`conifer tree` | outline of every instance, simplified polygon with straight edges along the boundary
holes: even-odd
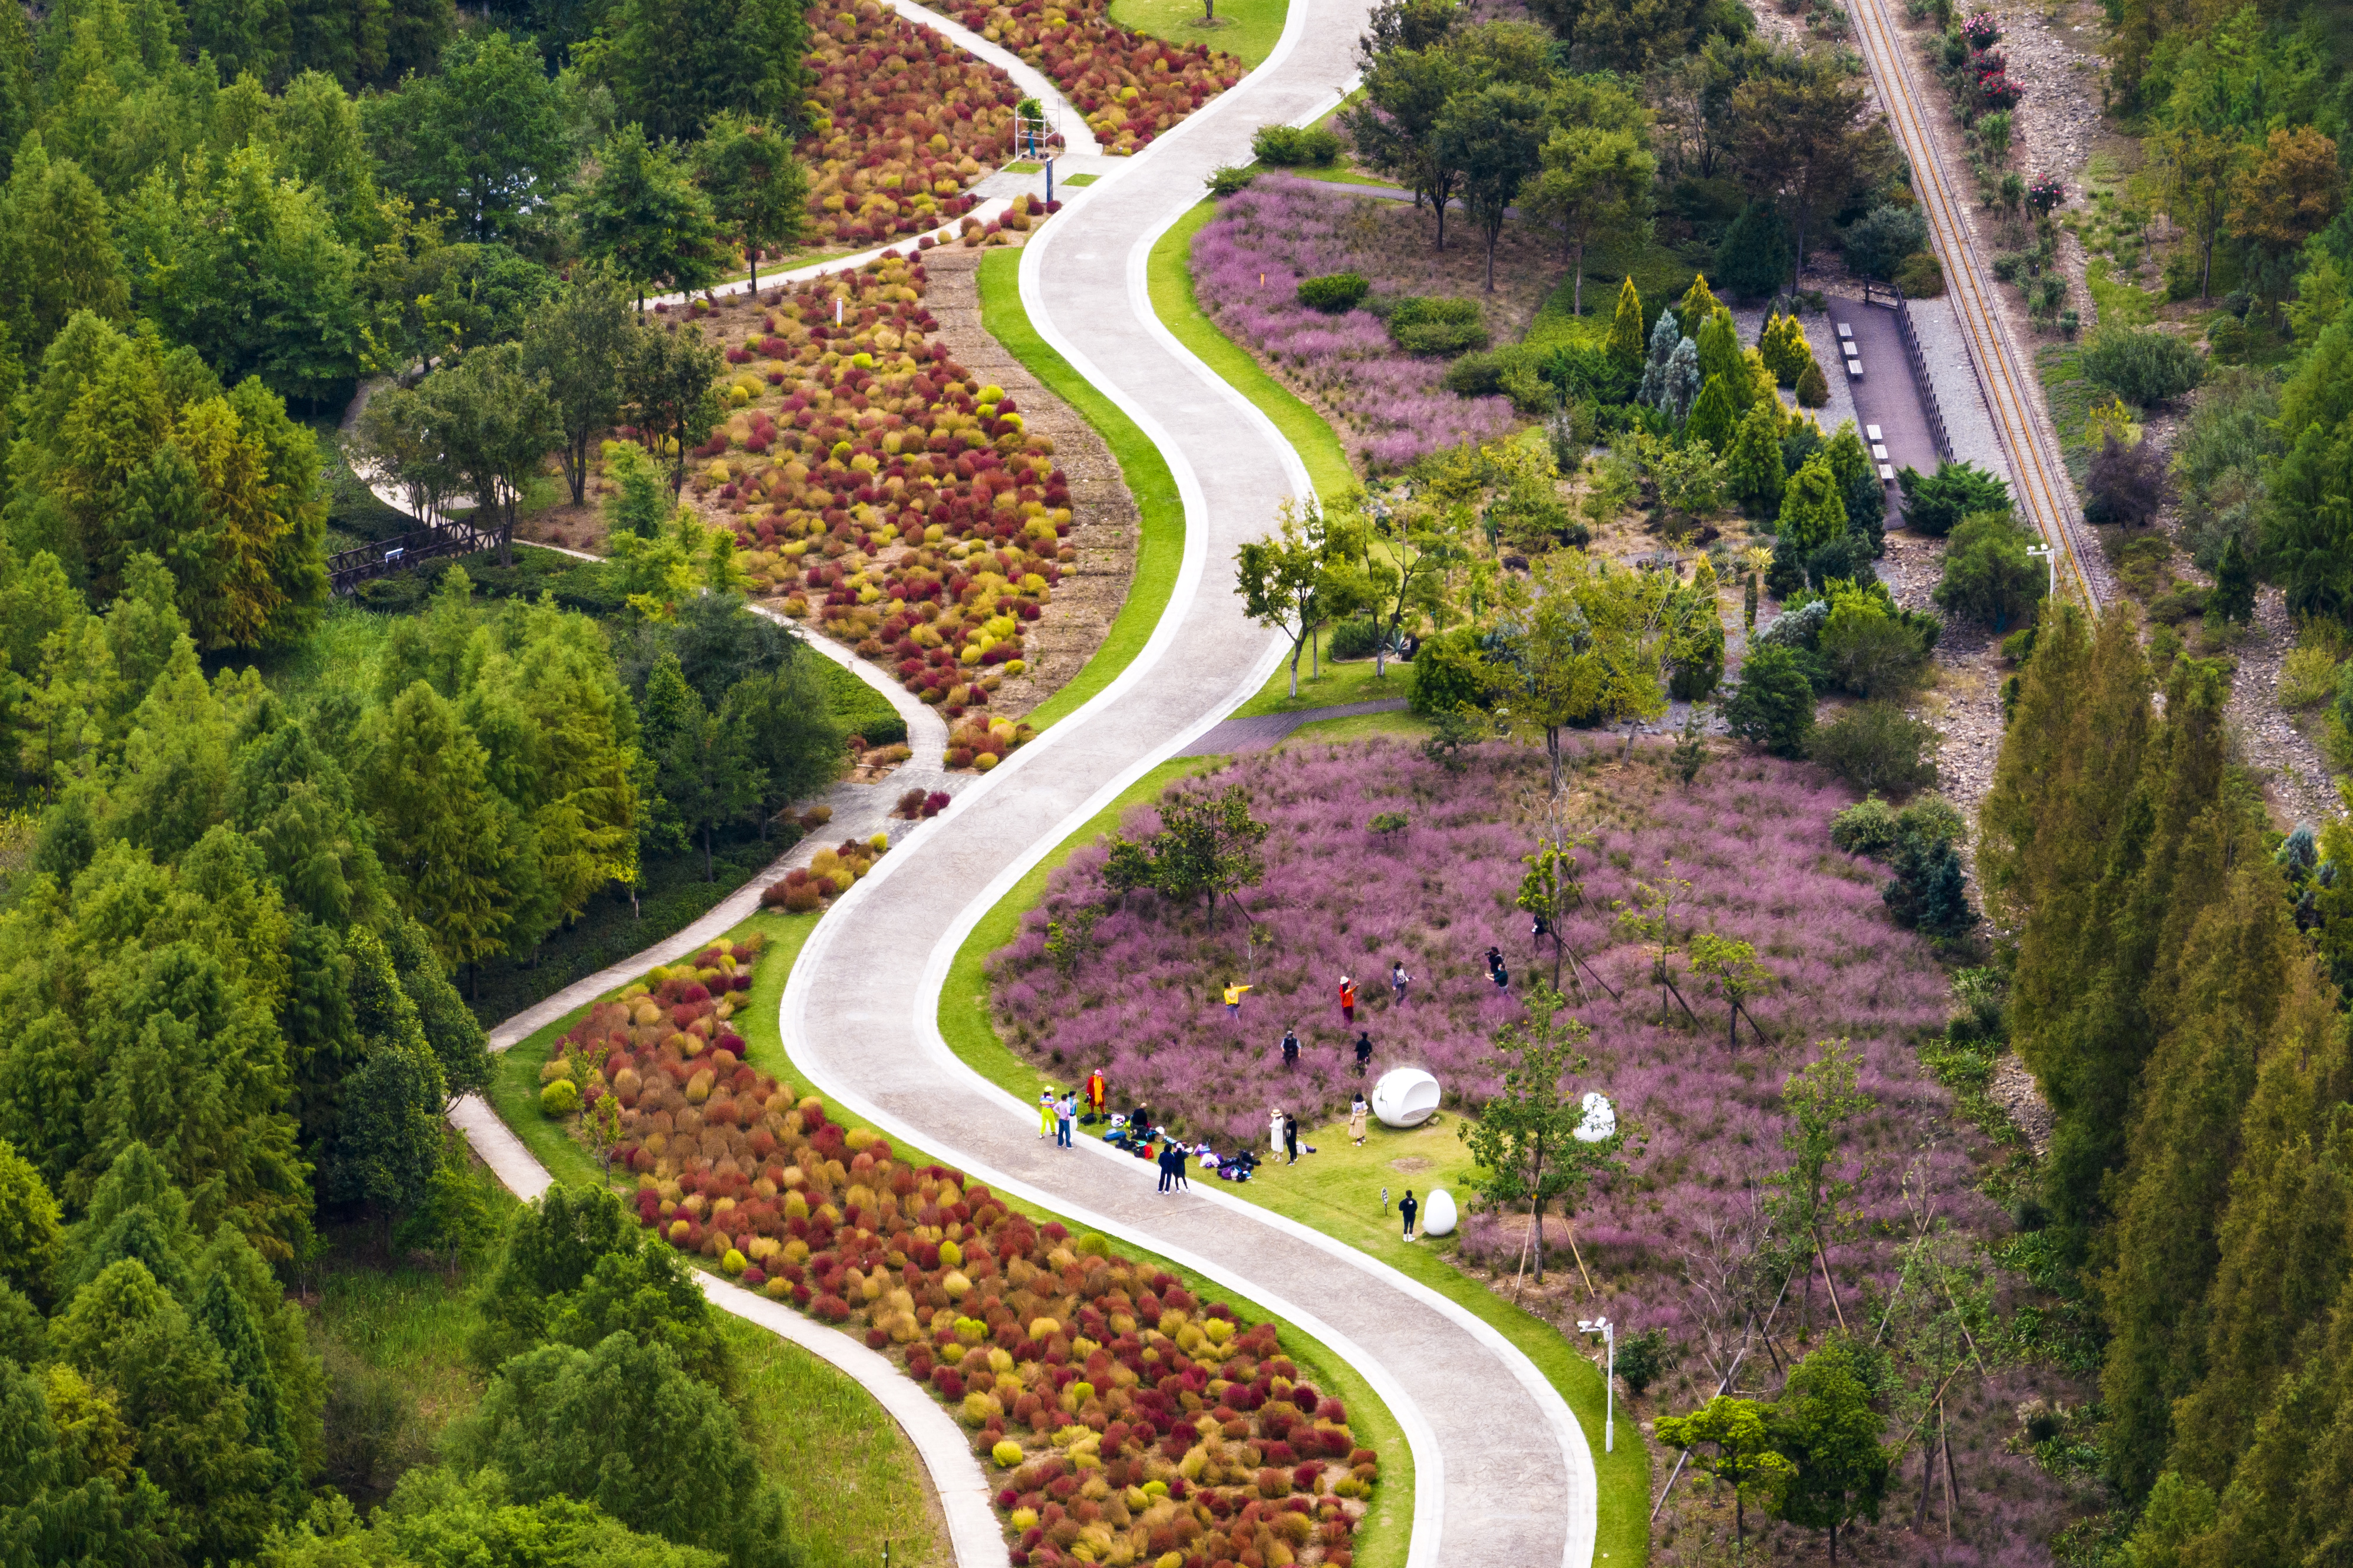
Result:
[[[1758,347],[1764,362],[1781,387],[1792,387],[1804,368],[1813,361],[1801,324],[1794,318],[1777,311],[1761,331]]]
[[[1692,442],[1703,442],[1719,453],[1730,447],[1739,417],[1725,374],[1709,375],[1697,399],[1693,404],[1684,432]]]
[[[1644,339],[1642,325],[1643,309],[1640,294],[1631,277],[1628,276],[1622,281],[1615,310],[1609,344],[1609,358],[1630,371],[1638,370],[1643,363]]]
[[[1671,310],[1662,312],[1651,333],[1638,393],[1638,400],[1652,407],[1667,408],[1669,366],[1683,339],[1675,314]]]
[[[1673,310],[1683,336],[1695,338],[1703,325],[1712,319],[1722,307],[1710,289],[1704,274],[1695,274],[1692,283]]]
[[[2348,1270],[2347,1220],[2353,1204],[2353,1131],[2336,1109],[2348,1097],[2346,1035],[2327,999],[2329,988],[2308,963],[2297,961],[2281,1016],[2265,1046],[2255,1091],[2241,1121],[2242,1155],[2230,1178],[2230,1197],[2218,1229],[2219,1263],[2203,1315],[2208,1326],[2200,1384],[2174,1408],[2176,1436],[2168,1467],[2220,1492],[2254,1436],[2258,1421],[2297,1363],[2299,1342],[2325,1314]]]
[[[1760,405],[1752,406],[1740,422],[1726,459],[1728,488],[1736,499],[1755,516],[1777,513],[1786,479],[1773,410]]]
[[[1818,363],[1810,358],[1797,379],[1795,389],[1798,402],[1802,408],[1818,409],[1827,405],[1829,396],[1826,378]]]
[[[1819,452],[1807,458],[1784,487],[1778,520],[1778,537],[1801,553],[1844,536],[1847,527],[1846,508],[1834,473],[1826,457]]]
[[[2190,1393],[2204,1368],[2207,1288],[2218,1266],[2217,1227],[2238,1150],[2238,1114],[2255,1087],[2255,1044],[2267,1034],[2294,974],[2305,966],[2276,868],[2260,851],[2259,824],[2225,804],[2200,815],[2199,832],[2180,854],[2236,864],[2223,899],[2200,912],[2180,953],[2179,994],[2185,1005],[2146,1063],[2114,1242],[2116,1261],[2102,1286],[2111,1333],[2101,1382],[2111,1418],[2105,1447],[2109,1477],[2128,1498],[2144,1497],[2162,1468],[2170,1439],[2173,1402]]]
[[[1703,382],[1719,376],[1724,377],[1735,416],[1746,413],[1750,402],[1750,390],[1741,355],[1741,347],[1728,310],[1719,309],[1704,321],[1694,336]]]
[[[499,869],[509,855],[506,820],[495,807],[483,746],[459,721],[454,705],[420,679],[403,691],[376,722],[366,776],[367,803],[377,827],[377,842],[385,868],[395,878],[395,900],[404,912],[425,924],[445,963],[471,963],[500,950],[513,915],[501,894]]]

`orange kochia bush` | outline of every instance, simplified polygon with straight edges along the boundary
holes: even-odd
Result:
[[[1024,669],[1024,629],[1040,615],[1076,550],[1063,542],[1073,525],[1071,495],[1050,437],[1028,433],[1015,400],[977,379],[949,355],[923,301],[925,270],[910,258],[892,257],[766,296],[764,318],[727,355],[733,364],[719,388],[732,412],[696,456],[696,490],[733,524],[753,589],[783,596],[783,610],[892,668],[909,689],[954,718],[987,706],[1000,677]],[[997,756],[1028,738],[1018,734],[997,746]]]
[[[1344,1568],[1378,1458],[1354,1439],[1343,1403],[1301,1380],[1271,1323],[1247,1324],[1224,1303],[1201,1304],[1171,1273],[1114,1254],[1102,1237],[1034,1221],[954,1168],[907,1162],[868,1129],[842,1127],[816,1096],[799,1097],[747,1064],[727,1016],[750,978],[757,946],[714,947],[596,1007],[563,1040],[598,1095],[620,1106],[621,1160],[638,1173],[637,1209],[643,1225],[754,1288],[861,1336],[955,1409],[994,1470],[1015,1563],[1050,1567],[1089,1558],[1152,1562],[1174,1551],[1210,1567],[1288,1561]]]
[[[988,6],[960,0],[924,0],[991,42],[1000,42],[1049,76],[1083,116],[1106,153],[1133,153],[1218,93],[1235,85],[1248,68],[1237,58],[1200,44],[1177,45],[1134,32],[1109,20],[1109,0],[1021,0],[1018,5]]]
[[[811,129],[797,149],[808,171],[817,239],[861,245],[937,226],[972,205],[961,193],[1011,154],[1017,88],[1004,73],[966,55],[936,33],[906,21],[875,0],[861,0],[854,8],[811,16],[811,47],[806,61],[812,88],[804,107]]]

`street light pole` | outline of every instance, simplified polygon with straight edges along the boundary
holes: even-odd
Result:
[[[1599,1334],[1605,1341],[1605,1453],[1614,1452],[1614,1324],[1606,1317],[1578,1321],[1578,1331],[1585,1334]]]

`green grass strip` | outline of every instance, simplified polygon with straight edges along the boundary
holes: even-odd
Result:
[[[977,273],[983,327],[1050,390],[1080,413],[1108,445],[1140,512],[1135,565],[1126,598],[1102,645],[1074,679],[1026,718],[1039,730],[1068,715],[1111,684],[1145,645],[1172,595],[1184,552],[1185,512],[1172,473],[1158,449],[1135,424],[1040,337],[1019,299],[1018,250],[998,250],[985,256]]]
[[[1216,26],[1203,26],[1204,6],[1201,0],[1114,0],[1109,14],[1114,24],[1179,45],[1204,43],[1216,49],[1238,57],[1253,68],[1263,63],[1280,40],[1287,21],[1287,0],[1216,0]]]
[[[1124,1255],[1168,1270],[1204,1300],[1224,1300],[1279,1326],[1282,1348],[1309,1381],[1345,1400],[1359,1441],[1382,1455],[1381,1479],[1360,1525],[1356,1562],[1364,1568],[1402,1568],[1409,1542],[1414,1467],[1400,1425],[1362,1376],[1326,1345],[1227,1288],[1170,1260],[1120,1240]],[[601,1179],[595,1158],[565,1129],[541,1114],[538,1104],[539,1073],[555,1042],[587,1013],[585,1007],[543,1028],[494,1059],[490,1103],[557,1181],[595,1184]],[[777,1026],[782,994],[794,963],[820,916],[766,911],[727,934],[739,939],[757,931],[767,938],[753,987],[733,1020],[746,1041],[748,1062],[786,1084],[816,1093],[808,1077],[796,1070],[784,1048]],[[1137,788],[1153,791],[1181,772],[1211,766],[1217,759],[1187,759],[1166,764]],[[999,1199],[1040,1223],[1058,1219],[1075,1233],[1084,1228],[1041,1206],[999,1193]],[[954,1163],[894,1140],[897,1154],[915,1163]],[[1027,1097],[1034,1099],[1037,1080],[1032,1078]]]
[[[1182,216],[1154,246],[1147,265],[1149,293],[1154,310],[1176,339],[1271,418],[1282,435],[1302,457],[1318,496],[1328,505],[1358,485],[1337,435],[1322,416],[1270,374],[1247,350],[1230,341],[1212,324],[1198,302],[1188,265],[1193,239],[1216,215],[1216,202],[1205,200]]]
[[[1303,1141],[1324,1150],[1294,1171],[1269,1163],[1251,1183],[1230,1185],[1231,1194],[1356,1247],[1471,1311],[1523,1351],[1568,1403],[1590,1443],[1600,1482],[1597,1560],[1638,1567],[1648,1561],[1651,1474],[1648,1449],[1630,1413],[1619,1412],[1628,1437],[1611,1453],[1603,1453],[1605,1384],[1599,1370],[1550,1324],[1508,1301],[1452,1264],[1449,1246],[1405,1245],[1378,1201],[1378,1187],[1390,1184],[1400,1193],[1407,1180],[1387,1164],[1408,1142],[1433,1168],[1414,1179],[1461,1189],[1468,1166],[1449,1114],[1440,1126],[1399,1132],[1376,1127],[1364,1150],[1351,1148],[1337,1123],[1303,1133]],[[1215,767],[1221,758],[1172,761],[1146,775],[1102,813],[1076,830],[981,920],[956,956],[943,991],[939,1024],[947,1044],[966,1066],[1028,1101],[1044,1086],[1071,1084],[1088,1064],[1068,1064],[1068,1076],[1049,1079],[1004,1046],[991,1021],[987,997],[987,958],[1018,935],[1022,916],[1041,899],[1050,872],[1176,778]]]

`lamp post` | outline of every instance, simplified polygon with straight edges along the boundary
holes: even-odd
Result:
[[[1606,1358],[1605,1373],[1605,1453],[1614,1452],[1614,1326],[1607,1317],[1589,1320],[1580,1320],[1577,1326],[1581,1334],[1599,1334],[1604,1339]]]

